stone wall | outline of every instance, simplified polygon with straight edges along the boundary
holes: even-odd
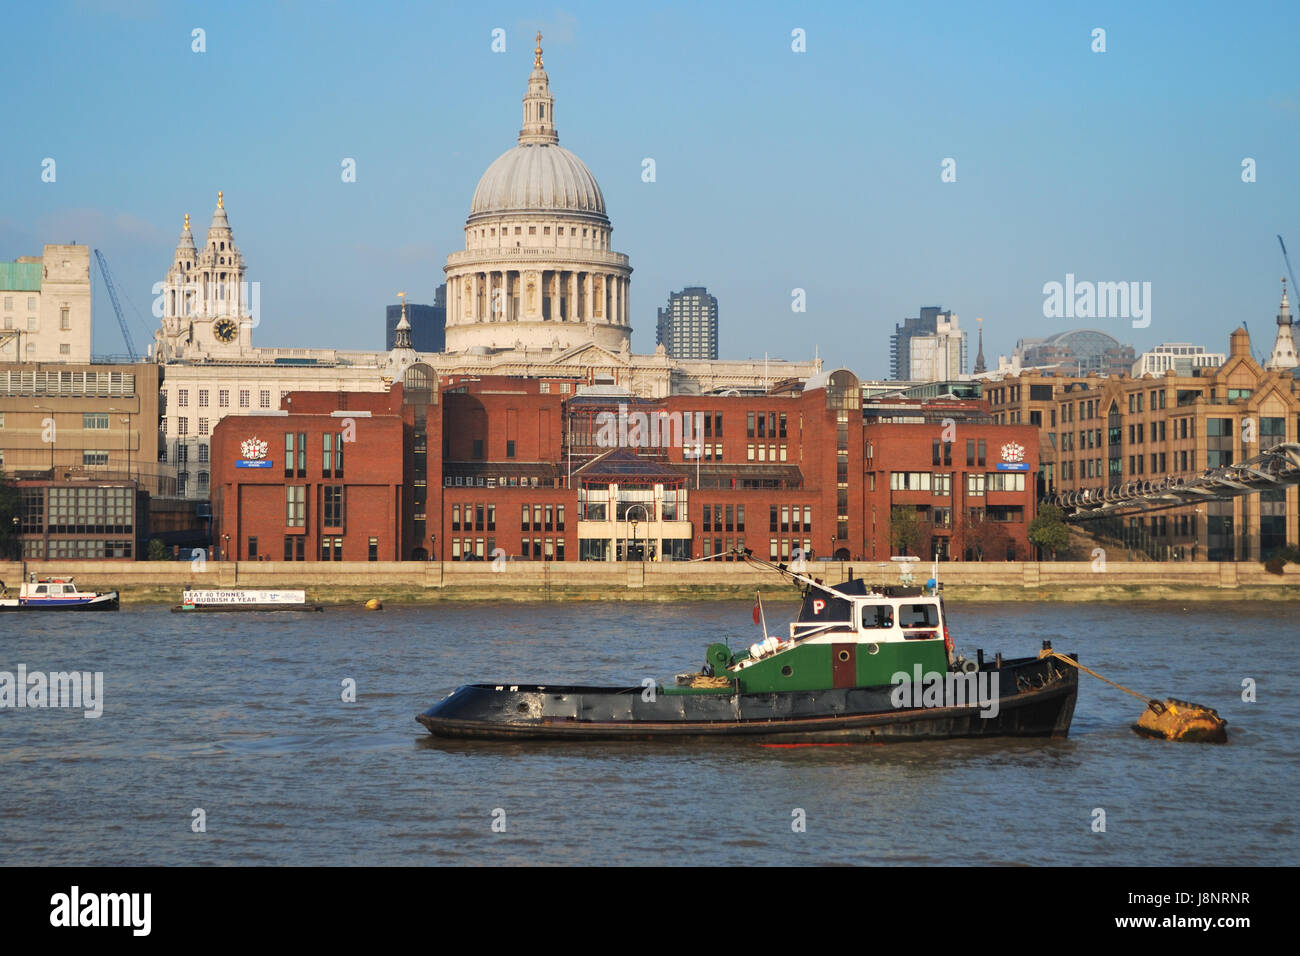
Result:
[[[396,601],[453,599],[476,600],[618,599],[667,600],[710,598],[750,598],[757,589],[775,595],[787,588],[773,572],[735,564],[703,563],[510,562],[496,572],[491,562],[206,562],[71,562],[52,564],[29,562],[28,573],[73,575],[82,587],[120,590],[126,603],[179,602],[182,587],[307,588],[310,600],[325,603],[349,603],[373,597]],[[1282,576],[1267,573],[1261,564],[1124,562],[1096,571],[1090,562],[1052,562],[958,563],[941,565],[945,596],[951,600],[1108,600],[1112,599],[1271,600],[1300,598],[1300,566],[1287,565]],[[811,573],[834,584],[845,579],[849,572],[875,582],[898,583],[898,567],[869,563],[814,562]],[[0,577],[15,593],[24,569],[18,562],[0,562]],[[918,566],[916,581],[921,584],[929,574],[929,566]]]

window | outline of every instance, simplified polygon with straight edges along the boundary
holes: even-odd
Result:
[[[967,474],[967,496],[981,496],[985,494],[986,478],[986,474]]]
[[[66,307],[60,308],[60,330],[66,331],[71,329],[70,316],[70,310]]]
[[[868,605],[863,608],[862,628],[867,629],[888,629],[893,627],[893,608],[887,605]]]
[[[246,408],[250,407],[250,390],[244,389],[239,391],[239,408]]]
[[[107,451],[82,451],[83,460],[83,465],[92,466],[104,466],[108,464],[109,455]]]
[[[286,486],[286,527],[305,527],[305,486]]]
[[[204,408],[208,407],[209,403],[209,390],[205,389],[200,389],[198,393],[198,401],[199,407]]]
[[[188,407],[189,390],[183,388],[177,390],[177,407]]]
[[[225,389],[221,389],[219,392],[219,407],[225,408],[229,406],[229,390]]]
[[[891,490],[930,490],[932,477],[930,472],[891,472]]]
[[[271,394],[269,390],[260,390],[259,395],[259,407],[264,409],[266,408],[270,408],[270,396]]]
[[[322,435],[322,454],[323,458],[322,471],[322,477],[331,477],[333,455],[332,454],[332,446],[333,434],[327,432]]]
[[[306,433],[298,433],[297,466],[297,477],[306,477],[306,452],[307,437]]]
[[[284,433],[285,445],[284,470],[285,477],[293,477],[293,471],[295,444],[295,437],[294,433]]]
[[[83,429],[90,430],[107,430],[109,427],[109,415],[106,413],[87,413],[83,415]]]
[[[200,443],[198,446],[198,459],[200,463],[205,463],[209,462],[209,445],[206,443]]]
[[[59,355],[70,355],[71,351],[70,344],[64,343],[59,344]]]
[[[257,536],[249,536],[247,550],[249,560],[255,560],[259,557],[258,548],[258,540]]]
[[[378,537],[370,537],[368,540],[368,561],[378,561]]]
[[[324,486],[323,491],[323,523],[326,528],[342,528],[344,524],[344,502],[342,486]]]
[[[189,419],[186,417],[178,417],[177,422],[177,434],[181,436],[188,435],[188,423]]]
[[[514,440],[507,440],[506,445],[506,458],[514,458],[515,454],[516,444]]]
[[[1023,492],[1025,488],[1025,473],[1009,473],[1000,472],[986,474],[986,490],[990,492],[1003,491],[1018,491]]]

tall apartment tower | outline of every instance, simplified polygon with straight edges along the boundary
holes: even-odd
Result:
[[[716,360],[718,356],[718,306],[716,297],[710,295],[705,287],[687,287],[680,291],[670,294],[667,308],[658,310],[656,342],[663,345],[669,357],[680,359],[697,359]]]

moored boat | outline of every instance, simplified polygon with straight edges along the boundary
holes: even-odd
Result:
[[[7,588],[0,581],[0,611],[52,611],[56,610],[71,611],[83,610],[90,611],[119,609],[119,594],[117,590],[105,592],[80,591],[71,576],[55,576],[37,579],[33,575],[31,579],[23,582],[17,597],[11,597]]]
[[[618,687],[500,683],[464,685],[415,718],[433,735],[441,738],[618,740],[742,738],[753,741],[800,744],[881,742],[943,738],[1017,736],[1065,737],[1068,733],[1077,696],[1078,671],[1047,654],[1011,659],[962,658],[954,652],[940,585],[933,578],[925,587],[873,587],[859,577],[834,585],[755,558],[747,550],[738,556],[786,576],[804,591],[800,612],[785,638],[767,634],[760,602],[755,609],[756,624],[762,620],[764,639],[739,652],[720,642],[709,645],[704,668],[668,683]]]

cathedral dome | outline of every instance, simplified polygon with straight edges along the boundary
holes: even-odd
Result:
[[[470,219],[480,216],[526,213],[548,213],[575,214],[608,222],[603,196],[594,176],[582,161],[570,151],[552,143],[525,143],[508,150],[491,164],[478,183],[471,206]]]

